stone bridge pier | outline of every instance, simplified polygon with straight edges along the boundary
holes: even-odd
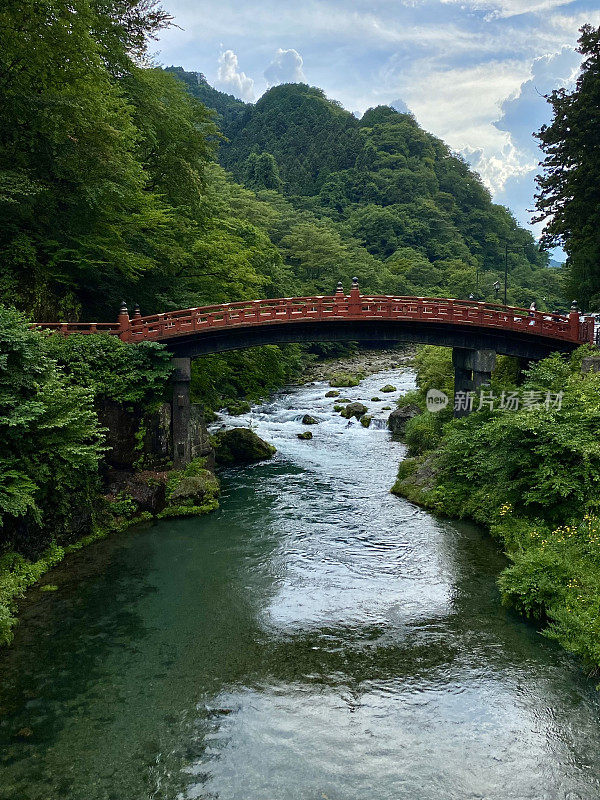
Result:
[[[454,347],[452,351],[452,358],[455,376],[455,396],[454,417],[461,417],[466,415],[471,411],[468,392],[479,392],[482,387],[489,385],[496,360],[496,351],[488,349],[471,349]]]
[[[190,392],[191,370],[191,358],[175,357],[172,359],[174,368],[173,387],[172,416],[173,460],[175,468],[179,468],[189,463],[192,457],[192,447],[190,433],[191,413]]]

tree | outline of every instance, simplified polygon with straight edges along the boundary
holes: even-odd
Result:
[[[265,189],[272,190],[281,190],[282,184],[277,163],[273,155],[266,152],[259,154],[253,152],[249,156],[245,163],[244,174],[244,182],[249,188],[257,190]]]
[[[135,152],[137,134],[121,82],[134,68],[133,59],[143,56],[146,38],[168,22],[168,17],[152,0],[82,0],[76,4],[61,0],[7,0],[0,11],[0,260],[2,264],[0,289],[9,302],[17,301],[40,318],[73,317],[93,297],[97,302],[115,282],[132,280],[155,265],[156,238],[168,227],[168,215],[160,199],[146,191],[146,173]]]
[[[71,519],[76,512],[73,499],[78,496],[80,506],[96,482],[98,462],[103,451],[103,437],[93,405],[93,393],[91,389],[73,385],[47,352],[43,334],[31,330],[23,317],[15,311],[0,307],[0,439],[3,443],[0,459],[0,524],[2,528],[2,543],[15,543],[25,535],[26,541],[18,541],[21,551],[33,553],[50,540],[69,530]]]
[[[553,109],[553,119],[550,125],[542,127],[536,135],[545,154],[542,174],[536,179],[540,191],[536,196],[537,215],[534,220],[546,222],[542,240],[544,247],[562,245],[567,253],[567,287],[572,296],[578,298],[584,307],[600,308],[600,149],[598,143],[598,132],[600,128],[600,30],[587,25],[580,29],[579,51],[585,58],[573,92],[568,92],[563,88],[554,91],[547,98]]]

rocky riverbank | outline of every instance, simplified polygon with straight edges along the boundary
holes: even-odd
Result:
[[[299,382],[304,384],[316,381],[329,381],[337,373],[341,372],[353,374],[363,377],[373,374],[401,368],[410,364],[414,354],[413,349],[406,346],[398,346],[393,348],[378,350],[362,348],[352,354],[316,362],[311,364],[305,369]]]

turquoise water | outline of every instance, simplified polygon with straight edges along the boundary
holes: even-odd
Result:
[[[94,544],[45,577],[59,591],[30,593],[14,645],[0,656],[0,800],[185,800],[192,798],[239,800],[460,800],[469,799],[593,800],[600,795],[600,703],[593,685],[569,657],[500,605],[495,580],[504,562],[489,539],[472,526],[434,518],[388,493],[404,449],[382,426],[383,411],[368,430],[335,415],[323,384],[291,389],[245,417],[227,420],[227,424],[250,425],[279,448],[274,461],[224,473],[221,511],[203,518],[163,522]],[[411,374],[396,372],[372,377],[343,394],[377,408],[370,400],[386,382],[407,390],[412,384]],[[312,442],[298,441],[303,413],[319,417]]]

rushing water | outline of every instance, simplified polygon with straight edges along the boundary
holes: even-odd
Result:
[[[279,448],[274,461],[225,473],[222,510],[203,518],[164,522],[95,544],[49,574],[45,582],[58,585],[58,592],[34,592],[25,607],[14,646],[0,657],[0,800],[122,800],[217,798],[224,800],[514,800],[595,800],[600,794],[600,704],[594,686],[582,676],[575,662],[500,605],[494,578],[505,563],[489,539],[472,526],[436,519],[388,493],[404,450],[376,420],[369,430],[338,417],[322,384],[292,389],[233,424],[250,425]],[[369,399],[388,381],[404,391],[413,382],[410,373],[394,372],[371,377],[343,394],[377,408]],[[320,419],[311,442],[296,439],[306,411]]]

